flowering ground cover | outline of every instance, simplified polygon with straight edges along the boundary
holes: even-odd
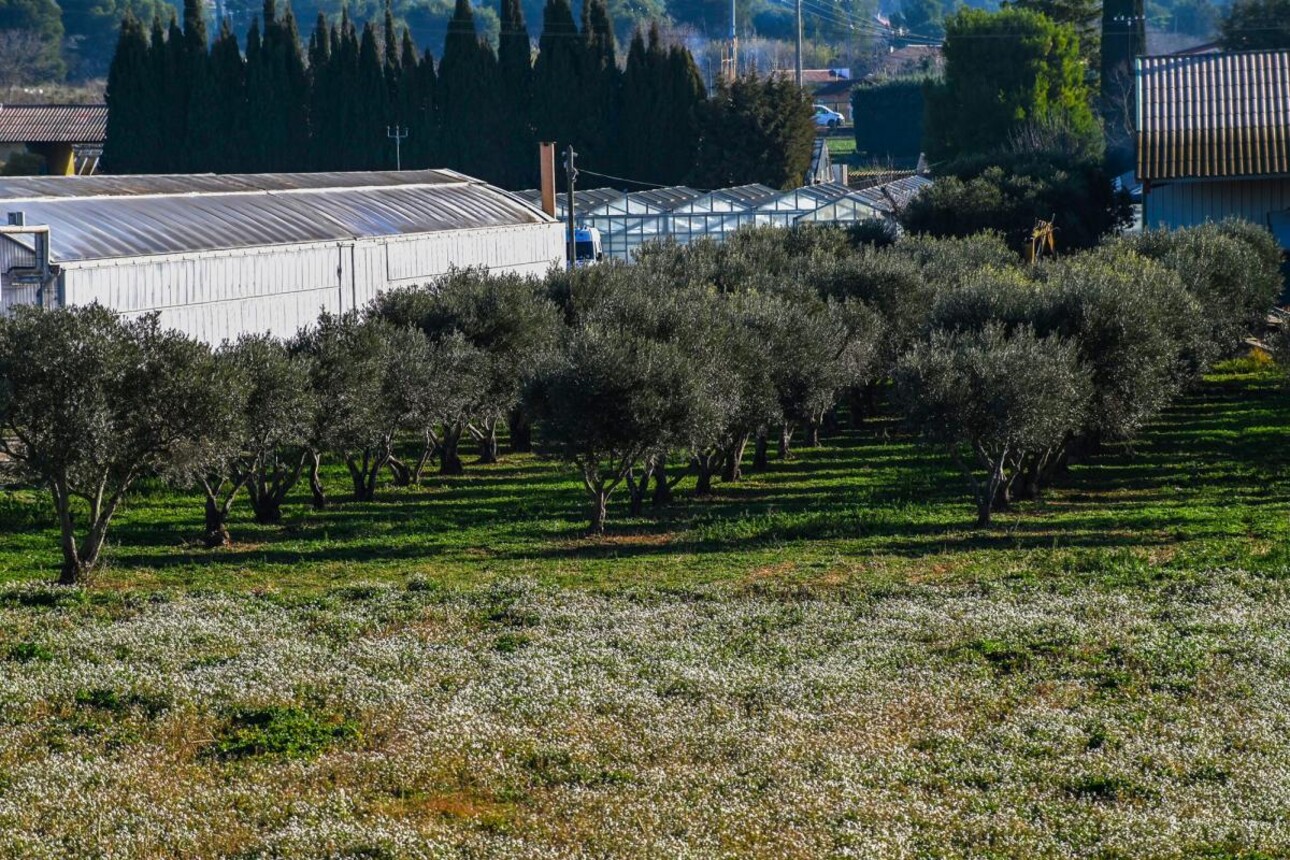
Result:
[[[636,519],[619,516],[604,539],[581,538],[580,489],[557,466],[526,457],[315,514],[297,499],[282,530],[233,521],[234,548],[203,551],[197,498],[152,485],[124,513],[106,571],[84,591],[47,586],[57,553],[45,502],[29,489],[0,493],[0,857],[1173,857],[1258,858],[1290,855],[1290,497],[1290,404],[1276,380],[1252,365],[1232,365],[1163,418],[1131,451],[1111,450],[1074,469],[1046,499],[1001,516],[997,532],[974,532],[969,501],[948,466],[880,420],[701,500]]]

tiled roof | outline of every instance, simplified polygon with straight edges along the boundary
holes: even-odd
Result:
[[[0,105],[0,143],[102,143],[106,134],[107,105],[93,105]]]
[[[1243,177],[1290,173],[1290,50],[1178,56],[1141,57],[1137,62],[1137,87],[1138,177],[1147,180],[1198,178]]]

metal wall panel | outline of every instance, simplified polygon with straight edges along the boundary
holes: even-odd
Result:
[[[37,301],[38,288],[33,285],[12,285],[9,273],[12,269],[19,268],[31,269],[37,265],[36,256],[32,250],[5,236],[0,236],[0,314],[6,314],[12,306],[23,304],[33,304]]]
[[[163,324],[212,343],[248,332],[267,332],[286,337],[315,321],[321,309],[337,312],[363,307],[383,289],[424,284],[454,266],[484,265],[496,270],[541,275],[564,257],[562,226],[553,222],[503,228],[441,232],[424,235],[66,264],[64,303],[74,305],[97,301],[130,317],[159,310]]]
[[[1277,180],[1264,180],[1160,183],[1151,185],[1145,193],[1143,223],[1146,228],[1176,228],[1196,225],[1229,217],[1243,218],[1265,227],[1269,226],[1269,213],[1290,209],[1290,178]]]

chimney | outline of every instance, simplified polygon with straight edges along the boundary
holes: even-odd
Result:
[[[556,214],[555,181],[555,142],[540,142],[539,147],[539,152],[541,183],[541,207],[542,211],[554,218]]]

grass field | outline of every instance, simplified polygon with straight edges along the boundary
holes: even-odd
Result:
[[[613,509],[607,537],[584,538],[581,490],[566,469],[528,456],[315,514],[297,498],[282,529],[256,527],[240,512],[230,550],[202,550],[198,500],[154,485],[132,502],[115,530],[109,566],[86,591],[48,587],[58,557],[49,503],[27,490],[0,495],[0,857],[1180,857],[1290,857],[1290,398],[1273,376],[1251,362],[1231,364],[1152,426],[1131,450],[1113,449],[1074,469],[1043,499],[1002,516],[995,531],[977,532],[962,479],[884,420],[840,434],[702,502],[683,498],[660,514],[632,519]]]

